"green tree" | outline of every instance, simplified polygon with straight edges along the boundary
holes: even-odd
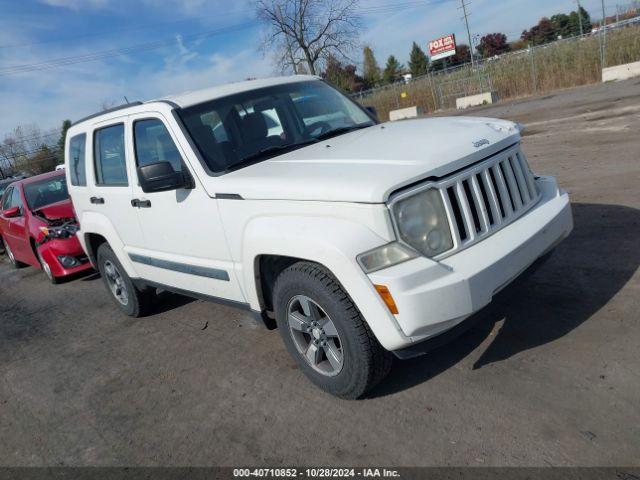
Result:
[[[71,127],[71,121],[67,119],[63,121],[61,129],[61,134],[59,139],[57,143],[56,152],[56,156],[59,163],[64,163],[64,153],[66,137],[68,129]]]
[[[580,17],[582,20],[582,32],[585,34],[589,34],[592,28],[592,24],[590,16],[588,12],[581,6],[578,11],[574,11],[569,14],[569,23],[568,27],[571,35],[575,36],[581,34],[580,25]]]
[[[404,66],[396,59],[394,55],[389,55],[383,74],[383,79],[384,83],[393,83],[397,81],[400,77]]]
[[[416,42],[413,42],[412,49],[410,54],[409,67],[411,73],[414,78],[424,75],[428,72],[429,66],[429,60],[427,56],[423,50],[419,46]]]
[[[369,46],[365,46],[363,50],[363,77],[367,88],[372,88],[379,84],[381,80],[381,72],[377,62],[373,50]]]
[[[553,15],[550,19],[554,27],[556,34],[566,38],[574,35],[571,24],[569,15],[562,13],[560,14]]]

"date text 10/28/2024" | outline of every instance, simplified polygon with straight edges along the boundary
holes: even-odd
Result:
[[[382,468],[362,468],[358,469],[352,468],[306,468],[302,469],[294,468],[238,468],[233,470],[233,474],[234,478],[246,478],[250,477],[273,478],[294,478],[298,477],[319,478],[355,478],[359,477],[368,478],[399,478],[400,474],[397,470]]]

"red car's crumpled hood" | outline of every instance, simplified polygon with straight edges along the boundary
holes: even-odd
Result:
[[[72,203],[70,199],[42,207],[35,212],[40,214],[49,220],[54,220],[71,218],[75,218],[75,214]]]

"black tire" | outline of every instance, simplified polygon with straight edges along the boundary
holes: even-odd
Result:
[[[138,318],[144,316],[149,310],[153,302],[155,295],[155,291],[151,289],[140,289],[135,286],[129,277],[114,253],[108,244],[104,243],[98,248],[97,255],[97,267],[108,291],[109,295],[122,312],[131,317]],[[107,272],[111,270],[111,266],[114,268],[122,282],[120,290],[120,300],[117,294],[117,290],[111,287],[116,283]],[[126,297],[126,304],[122,300],[123,296]]]
[[[2,242],[4,249],[11,265],[16,269],[22,268],[26,266],[26,264],[22,262],[16,260],[14,255],[11,249],[7,243],[6,243],[2,237],[0,237],[0,241]]]
[[[332,274],[323,266],[309,262],[299,262],[284,270],[275,281],[273,298],[277,324],[286,347],[300,368],[311,381],[323,390],[340,398],[349,399],[359,398],[384,379],[390,371],[393,359],[392,354],[383,348],[377,340],[353,302]],[[330,376],[319,372],[311,366],[299,351],[289,327],[288,315],[290,303],[300,296],[311,298],[330,318],[339,334],[343,361],[342,367],[337,374]]]

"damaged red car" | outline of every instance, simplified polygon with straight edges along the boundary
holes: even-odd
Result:
[[[13,266],[17,268],[27,264],[43,270],[52,283],[58,283],[59,279],[93,268],[75,235],[79,228],[68,192],[64,171],[56,171],[17,181],[7,187],[1,199],[0,222],[0,237],[8,257]]]

